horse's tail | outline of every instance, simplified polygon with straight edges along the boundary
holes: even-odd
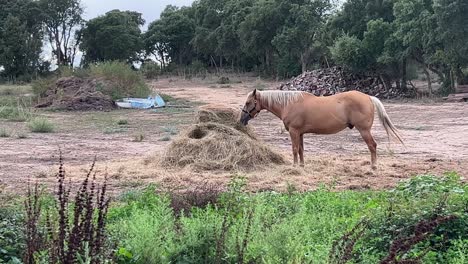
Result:
[[[400,143],[404,145],[404,143],[397,129],[393,124],[390,119],[381,101],[377,98],[373,96],[370,96],[371,100],[377,111],[379,118],[382,123],[382,124],[385,129],[390,141],[390,135],[393,135]]]

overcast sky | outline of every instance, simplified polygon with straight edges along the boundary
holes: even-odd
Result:
[[[146,29],[149,23],[159,18],[160,13],[162,12],[167,5],[188,6],[192,4],[193,0],[124,0],[81,0],[82,4],[85,8],[84,20],[88,20],[104,14],[109,11],[114,9],[118,9],[122,11],[127,10],[132,11],[136,11],[142,14],[146,22],[144,29]]]

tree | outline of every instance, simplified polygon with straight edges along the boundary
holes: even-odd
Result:
[[[38,11],[38,7],[37,3],[31,0],[5,0],[0,3],[0,64],[3,68],[1,75],[13,80],[19,77],[23,76],[27,79],[36,72],[41,63],[40,56],[42,45],[42,36],[40,16],[37,16]]]
[[[167,59],[169,48],[168,37],[164,35],[164,26],[161,20],[156,20],[150,24],[147,31],[143,34],[144,47],[147,55],[153,55],[160,65],[163,70],[167,65]]]
[[[136,12],[128,11],[113,10],[108,12],[104,15],[90,20],[86,24],[82,31],[82,41],[80,48],[84,53],[84,63],[99,61],[114,60],[120,60],[129,62],[133,62],[139,60],[139,54],[143,48],[143,42],[140,28],[145,22],[142,18],[142,14]]]
[[[180,8],[169,5],[161,14],[160,19],[151,23],[147,33],[144,35],[146,50],[150,53],[161,53],[167,53],[167,57],[173,62],[183,65],[189,64],[191,62],[193,55],[193,49],[190,42],[193,38],[195,29],[193,20],[190,16],[191,9],[187,8]]]
[[[316,1],[299,1],[289,6],[288,15],[283,26],[272,41],[273,45],[278,49],[279,53],[282,57],[287,56],[291,56],[297,59],[298,65],[301,65],[302,72],[306,71],[313,55],[313,53],[319,51],[321,46],[320,39],[320,34],[325,24],[327,18],[326,14],[331,8],[331,3],[327,0],[318,0]]]
[[[80,0],[41,0],[39,1],[44,21],[46,35],[52,50],[52,54],[57,60],[58,65],[72,66],[73,65],[78,46],[81,40],[81,35],[78,29],[83,25],[84,21],[82,18],[83,10]]]
[[[432,6],[432,1],[420,0],[400,0],[395,3],[394,8],[395,22],[394,20],[395,30],[395,37],[403,43],[404,47],[404,51],[406,56],[419,63],[422,67],[425,73],[428,84],[429,92],[432,93],[432,83],[429,71],[430,70],[439,74],[441,80],[445,79],[443,72],[443,65],[434,56],[438,50],[442,49],[441,43],[437,38],[437,25]]]
[[[451,76],[456,76],[459,82],[464,82],[468,83],[468,74],[464,75],[461,69],[468,66],[468,3],[466,0],[433,0],[434,14],[438,25],[437,32],[439,39],[442,43],[444,48],[444,57],[447,63],[450,67]],[[451,85],[453,89],[455,81],[451,79]]]
[[[248,55],[257,57],[264,69],[268,73],[273,73],[274,57],[276,50],[272,43],[278,31],[283,25],[287,12],[288,6],[282,4],[282,0],[257,0],[250,9],[248,14],[240,25],[239,30],[239,35],[241,42],[241,46],[244,52]]]

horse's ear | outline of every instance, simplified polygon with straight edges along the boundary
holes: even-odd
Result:
[[[253,97],[256,98],[256,93],[257,89],[253,89],[255,90],[252,92]]]

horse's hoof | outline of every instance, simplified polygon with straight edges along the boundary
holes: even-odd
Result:
[[[306,166],[304,164],[300,164],[300,167],[303,168]]]
[[[372,165],[371,168],[373,170],[377,170],[377,166],[376,165]]]

